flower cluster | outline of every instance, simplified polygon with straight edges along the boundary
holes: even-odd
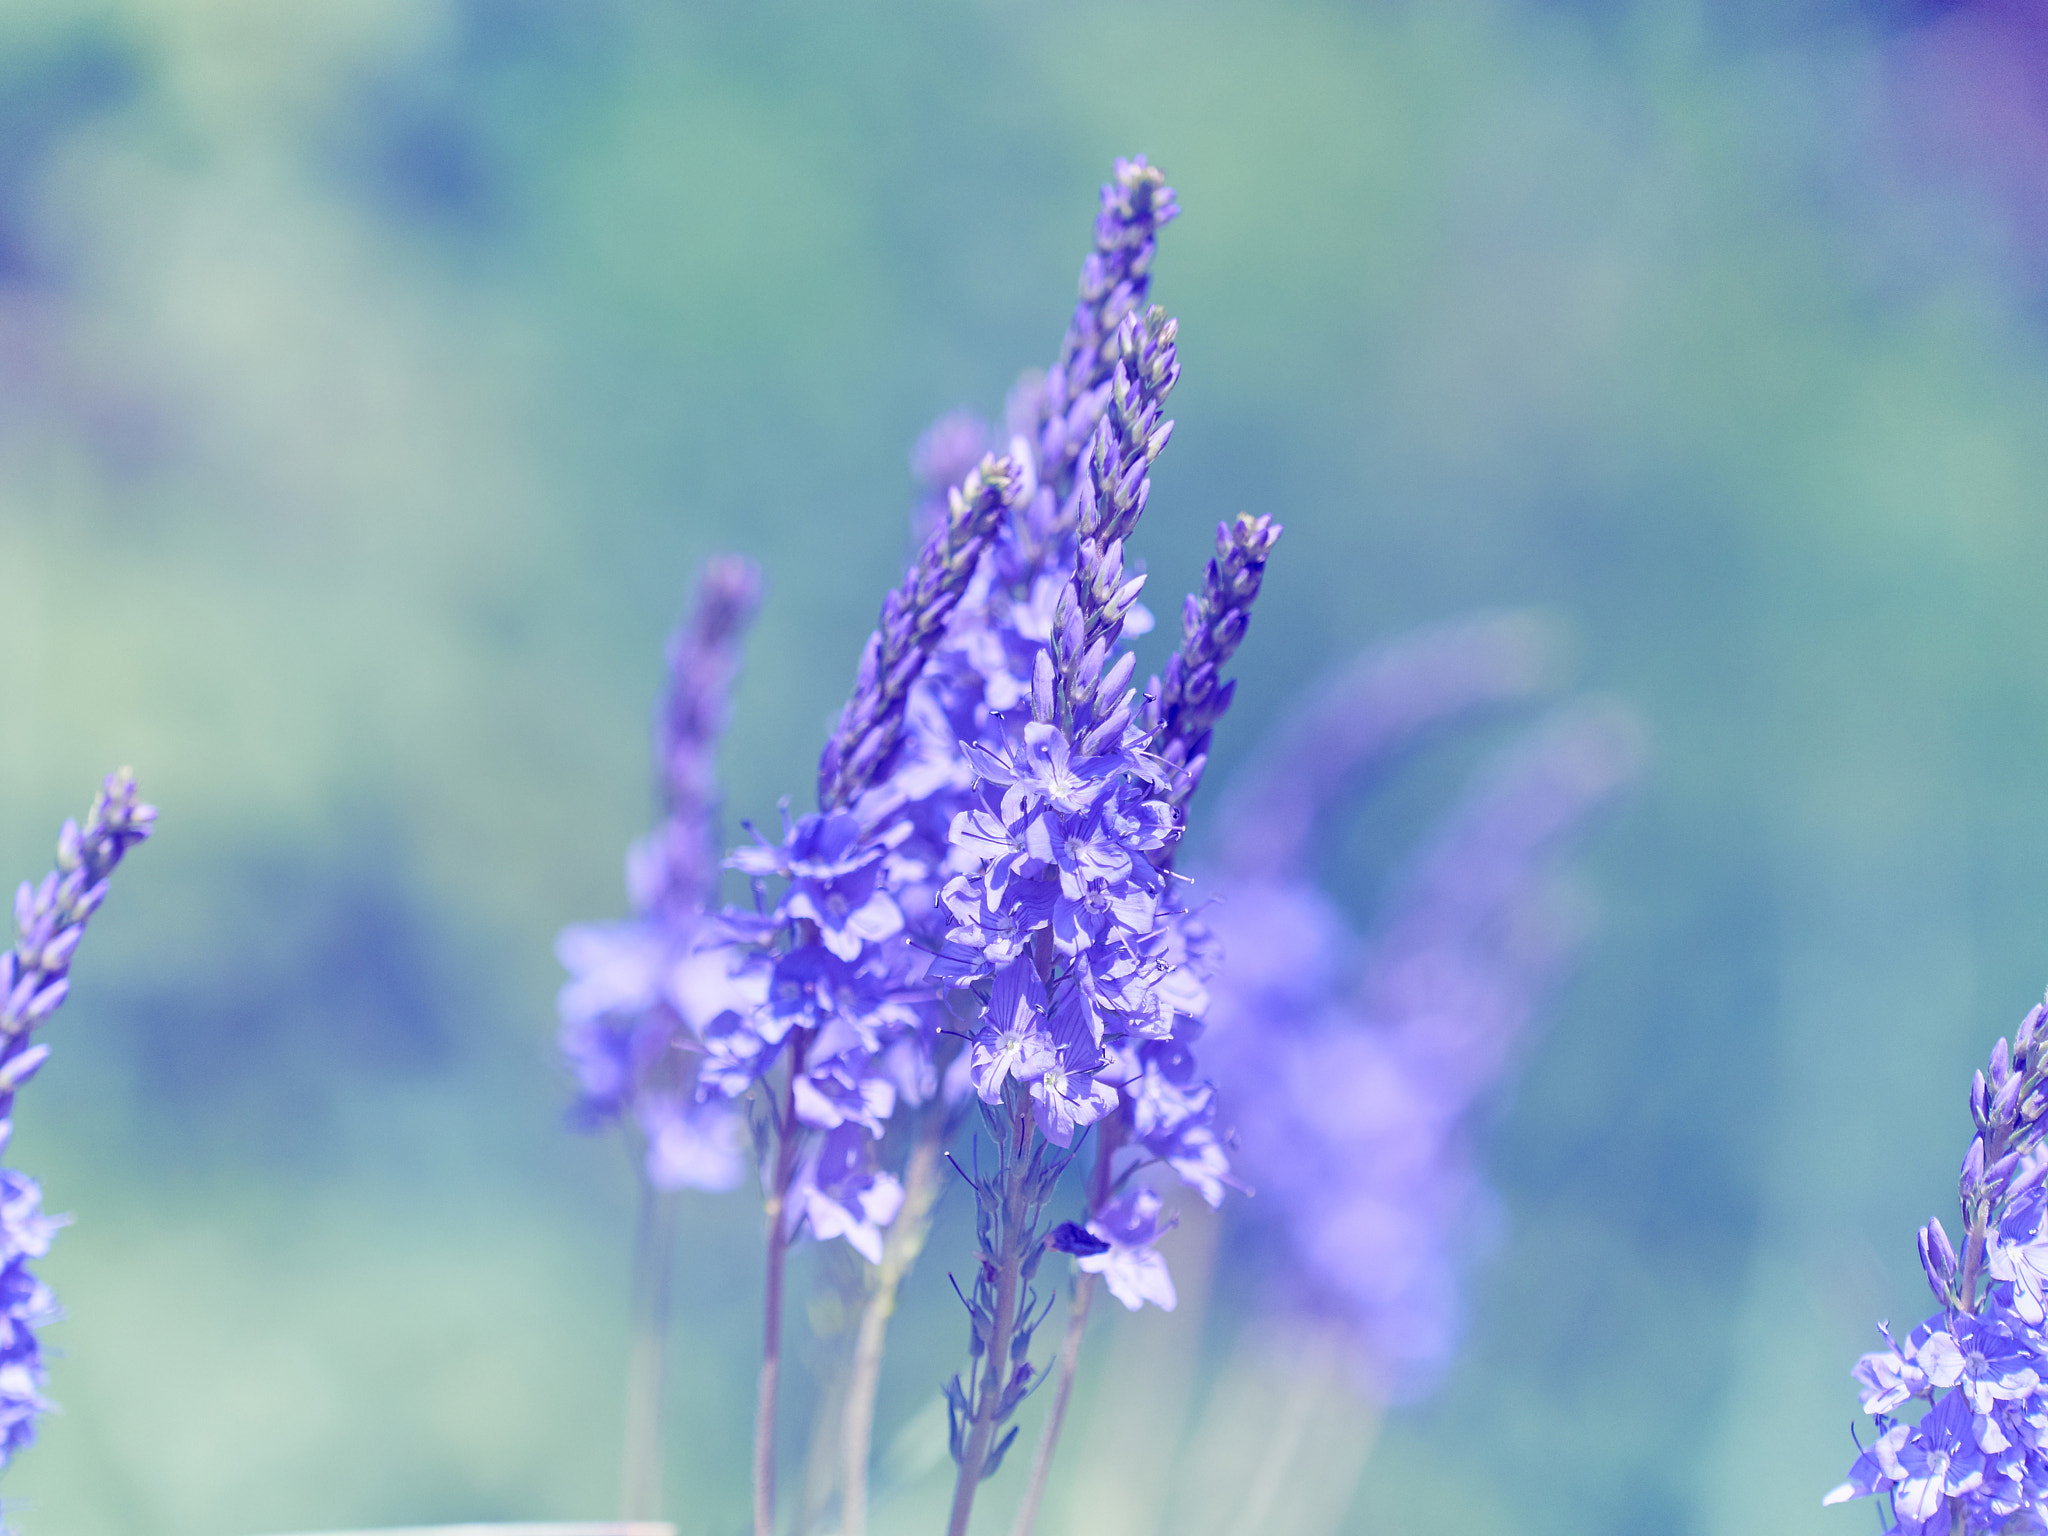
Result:
[[[126,768],[107,778],[82,827],[67,819],[60,833],[56,866],[39,884],[22,883],[15,896],[15,945],[0,955],[0,1150],[11,1137],[13,1097],[47,1059],[49,1047],[30,1038],[68,996],[70,966],[89,919],[106,898],[109,876],[129,848],[150,836],[157,811],[139,801],[132,774]],[[0,1168],[0,1467],[33,1441],[36,1417],[49,1407],[40,1394],[45,1375],[36,1330],[57,1315],[54,1298],[27,1265],[45,1255],[60,1220],[42,1214],[38,1184],[16,1170]]]
[[[1550,869],[1570,834],[1631,775],[1637,752],[1634,723],[1608,706],[1569,706],[1510,749],[1423,848],[1368,937],[1361,940],[1309,869],[1316,825],[1345,799],[1345,786],[1439,721],[1525,695],[1545,677],[1545,643],[1527,621],[1491,619],[1431,632],[1373,653],[1287,725],[1229,803],[1232,832],[1209,919],[1229,960],[1213,980],[1208,1050],[1218,1061],[1245,1171],[1262,1196],[1241,1219],[1258,1226],[1285,1257],[1274,1265],[1284,1308],[1334,1332],[1351,1351],[1363,1383],[1376,1394],[1412,1395],[1427,1387],[1456,1344],[1460,1263],[1487,1201],[1473,1144],[1475,1113],[1497,1081],[1575,937],[1546,899]],[[1267,826],[1265,839],[1241,835],[1246,822]]]
[[[753,564],[735,556],[710,560],[701,574],[694,614],[672,636],[668,650],[669,686],[657,724],[657,760],[667,817],[627,857],[626,882],[636,915],[624,923],[573,925],[558,938],[557,954],[571,976],[558,995],[559,1045],[579,1091],[572,1118],[584,1130],[628,1122],[644,1140],[644,1174],[655,1188],[731,1188],[742,1176],[739,1121],[729,1105],[697,1095],[693,1066],[704,1052],[698,1036],[713,1032],[721,1016],[750,1001],[704,916],[718,881],[716,747],[724,728],[742,633],[759,600],[760,578]]]
[[[968,1303],[975,1365],[949,1389],[960,1478],[955,1529],[1016,1431],[998,1434],[1036,1379],[1027,1355],[1051,1301],[1032,1289],[1044,1253],[1067,1252],[1131,1307],[1175,1300],[1155,1239],[1166,1224],[1157,1192],[1132,1182],[1139,1168],[1160,1163],[1218,1203],[1230,1176],[1211,1086],[1194,1063],[1210,947],[1173,871],[1173,852],[1232,685],[1221,675],[1241,641],[1279,527],[1248,515],[1226,525],[1164,677],[1140,690],[1128,641],[1152,627],[1126,547],[1150,498],[1150,469],[1173,432],[1162,410],[1179,373],[1176,323],[1147,301],[1156,234],[1179,210],[1159,172],[1141,159],[1119,162],[1103,197],[1072,320],[1054,366],[1011,392],[1006,450],[971,416],[944,417],[920,443],[913,462],[927,493],[916,517],[921,546],[862,653],[851,696],[820,756],[815,805],[726,859],[753,883],[753,905],[698,922],[706,880],[669,900],[649,885],[636,923],[564,934],[563,1044],[578,1067],[588,1119],[632,1112],[750,1122],[768,1211],[767,1314],[756,1442],[756,1532],[771,1530],[784,1251],[799,1232],[846,1242],[895,1277],[922,1243],[941,1153],[970,1105],[978,1105],[994,1156],[973,1161],[981,1258]],[[646,1064],[674,1057],[674,1015],[690,1026],[690,1101],[648,1095]],[[1092,1130],[1095,1144],[1083,1222],[1047,1223],[1048,1205]],[[855,1438],[844,1519],[861,1528],[864,1442]],[[905,1209],[917,1213],[900,1244],[890,1229]],[[914,1146],[925,1184],[906,1186]],[[663,845],[697,847],[686,827]],[[662,1136],[649,1125],[651,1174]]]
[[[1963,1239],[1960,1254],[1937,1218],[1919,1231],[1919,1258],[1939,1308],[1901,1341],[1881,1327],[1886,1348],[1863,1356],[1854,1370],[1864,1411],[1876,1421],[1876,1436],[1824,1504],[1877,1497],[1888,1529],[1909,1536],[1946,1536],[2048,1528],[2048,1251],[2048,1147],[2048,1003],[2031,1009],[2010,1043],[1998,1040],[1986,1070],[1975,1074],[1969,1096],[1975,1134],[1963,1161],[1959,1185]],[[1900,1415],[1910,1403],[1925,1406],[1916,1420]]]
[[[786,818],[781,839],[735,850],[728,862],[755,880],[756,910],[726,913],[723,929],[735,942],[730,984],[759,994],[753,1006],[730,1011],[706,1034],[702,1092],[735,1102],[787,1060],[786,1103],[764,1129],[789,1145],[785,1175],[771,1175],[769,1195],[792,1235],[806,1224],[817,1238],[844,1237],[872,1262],[879,1259],[881,1234],[903,1199],[898,1177],[882,1168],[874,1146],[899,1103],[922,1104],[938,1091],[942,1013],[925,975],[928,958],[905,914],[929,910],[944,851],[920,832],[947,786],[925,772],[909,722],[917,686],[1008,515],[1035,491],[1028,462],[985,455],[949,493],[945,517],[930,532],[902,584],[889,594],[861,660],[852,696],[820,759],[817,812]],[[772,903],[764,896],[770,879],[781,887]]]
[[[1207,938],[1174,887],[1173,854],[1213,730],[1232,694],[1219,672],[1239,644],[1279,528],[1248,516],[1222,528],[1203,590],[1185,605],[1183,645],[1140,700],[1125,640],[1150,620],[1136,604],[1144,579],[1127,571],[1124,551],[1150,496],[1149,470],[1172,433],[1162,406],[1179,373],[1176,325],[1154,306],[1118,322],[1102,411],[1077,465],[1070,510],[1021,528],[959,647],[950,709],[973,789],[949,830],[958,870],[940,892],[951,923],[933,976],[974,987],[983,1009],[966,1060],[996,1164],[974,1172],[981,1260],[971,1299],[970,1371],[948,1386],[954,1456],[961,1466],[951,1528],[963,1531],[976,1485],[997,1467],[1017,1431],[1002,1429],[1036,1379],[1028,1358],[1034,1329],[1046,1313],[1030,1283],[1047,1248],[1069,1252],[1129,1307],[1175,1304],[1171,1279],[1154,1244],[1163,1227],[1158,1193],[1130,1181],[1141,1167],[1163,1163],[1217,1204],[1229,1174],[1211,1083],[1200,1077],[1192,1050],[1206,1005]],[[1097,1132],[1086,1223],[1043,1227],[1045,1204],[1085,1130]],[[1039,1460],[1050,1454],[1057,1413]]]
[[[1110,662],[1110,648],[1151,623],[1135,599],[1143,578],[1123,575],[1122,545],[1150,494],[1145,471],[1171,434],[1158,409],[1178,372],[1173,323],[1143,309],[1156,233],[1178,210],[1159,173],[1141,159],[1120,163],[1104,197],[1073,320],[1054,367],[1013,392],[1007,453],[987,455],[988,431],[964,413],[941,419],[920,443],[913,462],[930,493],[918,513],[925,544],[864,652],[852,698],[821,758],[818,812],[788,819],[780,839],[735,851],[732,865],[780,888],[753,913],[727,914],[728,931],[753,946],[765,1000],[709,1039],[704,1082],[734,1098],[768,1075],[794,1038],[802,1047],[791,1107],[806,1140],[799,1167],[820,1155],[815,1138],[858,1123],[877,1141],[896,1107],[1014,1079],[1035,1095],[1063,1147],[1113,1102],[1102,1039],[1139,1013],[1165,1034],[1160,924],[1165,873],[1147,857],[1168,844],[1175,826],[1162,763],[1150,754],[1130,657]],[[956,1053],[943,995],[970,984],[986,988],[1034,933],[1056,925],[1072,953],[1088,930],[1086,1007],[991,1073],[989,1026]],[[838,1213],[826,1215],[816,1184],[786,1206],[786,1220],[845,1235],[868,1254],[901,1190],[873,1147],[865,1173],[838,1157]],[[1025,852],[1022,841],[1051,835],[1059,819],[1068,892]]]
[[[1173,325],[1155,310],[1122,322],[1108,409],[1097,427],[1076,492],[1075,568],[1057,592],[1045,644],[1035,651],[1024,708],[991,716],[1000,733],[965,747],[977,798],[953,822],[952,843],[972,861],[941,893],[953,922],[937,973],[988,984],[988,1006],[969,1052],[970,1081],[984,1104],[997,1105],[1011,1082],[1028,1096],[1040,1132],[1064,1149],[1079,1130],[1102,1121],[1089,1216],[1098,1241],[1134,1233],[1121,1188],[1144,1162],[1167,1163],[1213,1203],[1221,1201],[1228,1162],[1213,1122],[1214,1088],[1197,1077],[1191,1048],[1206,1000],[1199,932],[1171,887],[1172,854],[1210,729],[1230,697],[1216,670],[1235,648],[1278,529],[1266,519],[1243,518],[1222,530],[1203,593],[1188,600],[1183,646],[1143,707],[1129,684],[1136,657],[1111,651],[1126,631],[1142,578],[1124,578],[1121,549],[1150,492],[1145,473],[1170,433],[1158,410],[1178,371]],[[1170,1285],[1123,1285],[1122,1267],[1106,1272],[1126,1305],[1172,1297]]]

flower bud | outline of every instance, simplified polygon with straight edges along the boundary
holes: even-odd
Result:
[[[1920,1229],[1918,1236],[1919,1255],[1930,1286],[1937,1296],[1947,1299],[1951,1294],[1957,1267],[1957,1257],[1946,1233],[1937,1217]]]

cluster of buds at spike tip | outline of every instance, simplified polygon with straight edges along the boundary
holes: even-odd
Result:
[[[1085,260],[1079,281],[1079,301],[1059,362],[1077,388],[1089,387],[1095,375],[1109,371],[1116,359],[1115,336],[1124,319],[1138,310],[1148,291],[1157,231],[1180,212],[1173,189],[1166,185],[1163,174],[1142,156],[1115,162],[1113,179],[1102,188],[1101,207],[1097,217],[1095,248]]]
[[[2043,1038],[2044,1024],[2048,1024],[2048,1005],[2035,1005],[2010,1043],[2001,1037],[1991,1053],[1987,1070],[1974,1073],[1969,1098],[1975,1132],[1960,1169],[1958,1191],[1966,1232],[1964,1256],[1951,1284],[1952,1303],[1966,1312],[1974,1310],[1986,1255],[1987,1235],[1997,1226],[2011,1202],[2041,1181],[2048,1164],[2037,1156],[2048,1121],[2048,1044]]]
[[[124,768],[106,780],[83,826],[67,820],[60,833],[57,866],[39,885],[22,884],[15,901],[16,944],[0,956],[0,1147],[9,1140],[14,1095],[49,1055],[47,1045],[29,1043],[32,1030],[47,1020],[68,994],[70,966],[86,924],[105,899],[108,878],[128,848],[150,836],[156,809],[139,802],[132,773]],[[16,1170],[0,1168],[0,1468],[34,1440],[37,1419],[52,1406],[40,1396],[45,1376],[37,1330],[60,1315],[54,1297],[28,1266],[46,1255],[55,1231],[66,1219],[43,1215],[39,1185]]]
[[[1056,365],[1048,377],[1048,405],[1057,411],[1100,388],[1110,376],[1119,357],[1118,333],[1128,318],[1141,312],[1147,298],[1158,231],[1180,213],[1175,194],[1157,168],[1141,156],[1115,162],[1113,179],[1103,186],[1095,230],[1095,245],[1082,266],[1076,307]]]
[[[1074,573],[1055,605],[1051,639],[1060,724],[1079,737],[1099,724],[1086,709],[1110,649],[1116,644],[1144,582],[1143,575],[1124,577],[1124,545],[1143,512],[1150,493],[1149,469],[1171,436],[1173,422],[1161,419],[1162,405],[1180,374],[1176,348],[1177,323],[1155,305],[1142,316],[1128,316],[1117,331],[1118,356],[1108,407],[1091,440],[1079,482],[1078,542]]]
[[[1174,771],[1172,800],[1183,807],[1199,785],[1215,725],[1227,711],[1236,685],[1219,677],[1243,638],[1270,554],[1283,530],[1269,517],[1240,514],[1234,523],[1218,525],[1216,554],[1208,563],[1202,592],[1188,595],[1183,609],[1183,642],[1169,660],[1164,677],[1150,691],[1147,723],[1154,733],[1153,751]]]
[[[8,1112],[13,1093],[41,1062],[47,1048],[26,1044],[31,1031],[50,1017],[68,994],[70,964],[87,922],[107,895],[107,878],[129,847],[149,836],[157,811],[139,802],[132,773],[126,768],[107,778],[83,826],[67,820],[60,834],[56,868],[38,884],[23,883],[17,891],[14,912],[17,936],[14,948],[0,957],[0,1067],[0,1118]]]
[[[953,613],[1010,508],[1028,501],[1034,489],[1029,453],[987,458],[949,495],[946,521],[932,532],[902,584],[885,598],[880,625],[871,635],[861,659],[854,691],[821,758],[818,786],[820,808],[829,811],[846,808],[891,771],[900,748],[904,715],[911,689],[940,643]]]

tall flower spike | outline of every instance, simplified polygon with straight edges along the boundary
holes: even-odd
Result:
[[[758,567],[739,556],[708,560],[700,575],[693,610],[668,641],[669,680],[655,729],[657,775],[667,814],[659,827],[628,850],[627,887],[636,915],[625,922],[572,925],[560,934],[556,952],[571,976],[558,996],[558,1044],[579,1085],[572,1121],[590,1131],[626,1119],[646,1138],[645,1174],[658,1187],[730,1188],[741,1177],[736,1119],[725,1106],[697,1106],[687,1067],[692,1055],[676,1047],[730,1005],[729,967],[711,945],[705,917],[718,877],[716,750],[728,716],[730,688],[740,662],[742,635],[760,600]]]
[[[740,662],[740,639],[760,603],[761,579],[758,567],[745,557],[726,555],[708,559],[700,575],[694,613],[672,635],[667,647],[669,686],[658,716],[656,735],[657,766],[667,815],[664,825],[635,848],[634,891],[638,907],[693,926],[716,890],[721,854],[715,816],[719,803],[715,755],[730,714],[730,692]]]
[[[1920,1258],[1938,1309],[1901,1340],[1880,1327],[1886,1348],[1863,1356],[1853,1370],[1864,1411],[1874,1417],[1877,1433],[1824,1505],[1870,1496],[1878,1500],[1886,1530],[1910,1536],[1979,1536],[2048,1526],[2048,1371],[2048,1166],[2048,1006],[2035,1005],[2010,1043],[2000,1040],[1970,1086],[1969,1105],[1975,1130],[1958,1178],[1963,1227],[1960,1254],[1936,1219],[1919,1233]],[[1917,1399],[1927,1406],[1917,1417],[1896,1412]]]
[[[1095,244],[1080,273],[1078,300],[1057,360],[1031,404],[1039,419],[1034,423],[1040,475],[1047,498],[1055,508],[1065,509],[1076,479],[1080,456],[1091,433],[1119,355],[1117,336],[1126,318],[1142,313],[1150,291],[1150,276],[1158,231],[1180,213],[1175,194],[1157,168],[1141,156],[1116,162],[1112,180],[1101,188],[1101,204],[1095,227]]]
[[[1153,749],[1175,772],[1172,800],[1183,807],[1197,789],[1204,770],[1214,727],[1228,709],[1236,684],[1219,677],[1244,635],[1269,555],[1283,529],[1269,518],[1240,514],[1234,524],[1218,524],[1216,555],[1209,561],[1202,593],[1188,596],[1183,613],[1183,642],[1169,660],[1164,677],[1152,688],[1147,721],[1155,733]]]
[[[1043,377],[1028,373],[1011,394],[1007,413],[1011,431],[1028,439],[1036,462],[1040,489],[1014,516],[1002,549],[1003,572],[1007,581],[1026,587],[1049,565],[1070,557],[1082,460],[1111,394],[1111,381],[1120,353],[1118,338],[1124,322],[1144,312],[1157,233],[1179,213],[1175,193],[1143,156],[1116,162],[1113,180],[1103,186],[1094,247],[1082,266],[1078,299],[1056,363]]]
[[[1109,406],[1095,431],[1078,485],[1078,545],[1073,576],[1060,595],[1053,615],[1050,654],[1056,680],[1058,721],[1076,737],[1084,753],[1100,749],[1088,736],[1101,721],[1096,709],[1097,689],[1109,651],[1116,644],[1145,578],[1124,576],[1123,546],[1142,514],[1150,493],[1149,470],[1170,437],[1173,423],[1160,419],[1164,402],[1178,377],[1177,324],[1155,305],[1142,316],[1127,316],[1117,332],[1118,359],[1112,379]]]
[[[949,496],[947,520],[931,534],[902,584],[885,598],[880,627],[871,635],[861,660],[855,689],[822,756],[817,786],[821,810],[844,810],[889,773],[900,751],[904,715],[912,688],[934,652],[981,559],[1011,506],[1029,498],[1033,489],[1029,465],[1014,458],[989,456]]]
[[[571,976],[558,995],[559,1046],[579,1089],[570,1122],[585,1131],[623,1124],[638,1159],[640,1206],[632,1295],[633,1345],[629,1352],[622,1512],[629,1518],[652,1517],[660,1506],[662,1387],[677,1190],[728,1190],[743,1177],[740,1116],[732,1104],[699,1101],[709,1028],[734,1001],[731,957],[705,916],[718,880],[716,755],[741,654],[741,637],[760,600],[759,569],[739,556],[707,560],[699,576],[693,608],[667,642],[668,685],[654,721],[655,759],[665,818],[627,853],[627,884],[635,915],[626,922],[576,925],[560,933],[556,952]]]
[[[105,899],[108,877],[130,847],[151,835],[156,809],[139,802],[132,773],[124,768],[106,780],[82,828],[67,820],[60,834],[56,869],[38,885],[22,884],[15,901],[16,943],[0,957],[0,1148],[9,1139],[14,1096],[48,1056],[48,1046],[29,1042],[33,1029],[47,1021],[68,994],[70,966],[88,920]],[[45,1376],[36,1330],[58,1316],[54,1298],[27,1264],[44,1256],[60,1220],[42,1215],[38,1184],[13,1169],[0,1169],[0,1468],[34,1440],[36,1418],[50,1407],[40,1395]]]
[[[1080,278],[1080,294],[1070,329],[1063,342],[1059,368],[1079,393],[1107,374],[1116,359],[1112,340],[1125,317],[1139,311],[1148,295],[1157,231],[1179,214],[1175,191],[1165,184],[1163,174],[1142,155],[1116,162],[1112,181],[1103,186],[1096,226],[1096,248],[1085,261]]]

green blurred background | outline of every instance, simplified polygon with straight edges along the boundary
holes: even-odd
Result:
[[[651,817],[646,734],[664,637],[706,552],[745,549],[770,576],[725,760],[735,815],[802,791],[883,589],[900,572],[914,435],[945,408],[995,409],[1018,368],[1051,359],[1111,156],[1143,150],[1167,169],[1187,212],[1162,240],[1155,295],[1181,317],[1185,374],[1142,548],[1169,613],[1220,515],[1268,510],[1290,528],[1249,643],[1221,772],[1320,668],[1401,627],[1486,605],[1548,605],[1576,626],[1584,681],[1634,702],[1655,740],[1650,777],[1585,860],[1602,930],[1492,1136],[1504,1221],[1460,1362],[1442,1393],[1392,1415],[1342,1529],[1505,1536],[1848,1531],[1871,1517],[1817,1506],[1851,1455],[1849,1366],[1877,1318],[1921,1315],[1912,1226],[1951,1205],[1969,1072],[2048,981],[2048,519],[2047,53],[2033,6],[1526,0],[897,0],[858,7],[779,0],[3,0],[0,29],[0,874],[35,875],[105,769],[131,761],[164,820],[96,924],[12,1151],[76,1221],[45,1268],[71,1313],[50,1335],[57,1417],[0,1490],[30,1536],[235,1536],[294,1527],[606,1513],[615,1501],[631,1183],[618,1147],[566,1136],[551,1044],[555,930],[622,911],[621,851]],[[743,1528],[758,1214],[743,1196],[696,1199],[685,1220],[669,1500],[689,1536]],[[1234,1332],[1222,1305],[1105,1326],[1051,1530],[1138,1532],[1189,1431],[1187,1359],[1215,1379]],[[927,1403],[963,1343],[941,1272],[963,1237],[947,1227],[916,1285],[882,1404],[896,1529],[930,1530]],[[1341,875],[1361,911],[1381,879],[1368,827]]]

